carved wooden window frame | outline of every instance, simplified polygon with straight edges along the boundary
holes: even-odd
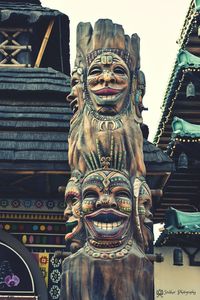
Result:
[[[18,41],[15,39],[21,34],[25,32],[29,32],[32,33],[32,29],[30,28],[4,28],[0,27],[0,35],[4,37],[5,38],[0,44],[0,53],[4,56],[2,60],[1,58],[0,65],[0,67],[15,67],[20,68],[31,67],[31,64],[23,64],[18,61],[17,56],[21,51],[25,51],[30,52],[32,51],[32,46],[30,45],[24,45],[22,44]]]

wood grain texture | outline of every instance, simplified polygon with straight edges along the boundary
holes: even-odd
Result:
[[[110,260],[95,259],[85,254],[83,249],[80,250],[75,254],[65,259],[63,264],[62,285],[66,287],[61,290],[61,295],[60,300],[140,300],[152,300],[153,298],[152,269],[153,268],[152,264],[135,244],[129,255],[122,259]]]

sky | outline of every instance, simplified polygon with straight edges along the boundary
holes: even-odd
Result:
[[[68,15],[70,22],[70,36],[71,68],[73,65],[75,56],[76,30],[78,22],[91,22],[92,26],[100,18],[109,18],[114,22],[122,25],[126,34],[130,34],[137,33],[140,37],[141,41],[140,45],[141,69],[145,74],[146,80],[146,93],[143,100],[145,107],[148,107],[148,111],[143,111],[143,116],[144,122],[149,126],[150,132],[149,140],[152,141],[155,135],[161,115],[160,107],[164,98],[167,86],[178,51],[179,45],[175,42],[178,40],[191,0],[124,0],[120,1],[114,0],[102,0],[98,1],[90,0],[40,0],[43,6],[58,10]]]

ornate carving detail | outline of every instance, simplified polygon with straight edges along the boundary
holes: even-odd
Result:
[[[119,300],[117,293],[121,295],[121,299],[150,299],[152,292],[152,267],[145,255],[144,250],[148,247],[151,236],[145,223],[150,222],[151,193],[145,181],[145,167],[143,157],[143,137],[139,126],[142,121],[141,112],[142,98],[145,91],[145,81],[140,70],[139,45],[139,38],[136,34],[131,37],[125,36],[122,27],[109,20],[98,20],[93,31],[89,23],[80,23],[77,30],[77,54],[74,69],[72,75],[72,91],[68,98],[74,113],[71,123],[69,138],[69,163],[73,174],[67,186],[65,195],[67,204],[65,212],[68,226],[73,228],[72,232],[66,234],[66,241],[71,243],[71,252],[79,251],[66,259],[64,263],[63,276],[67,286],[62,288],[61,299],[92,300],[97,293],[93,284],[88,293],[81,290],[82,284],[87,289],[85,282],[89,284],[93,281],[89,274],[102,274],[102,288],[104,296],[99,292],[95,299],[107,299]],[[119,280],[119,274],[108,275],[109,263],[112,259],[121,269],[126,279],[126,286],[119,291],[114,282]],[[81,269],[85,268],[87,280],[81,283],[79,292],[74,294],[70,292],[70,287],[73,282],[73,273],[79,276],[78,265]],[[130,273],[124,265],[134,263],[133,269]],[[138,267],[140,274],[137,280],[137,288],[134,284]],[[143,287],[142,277],[145,277],[148,288]],[[108,278],[107,289],[104,285],[104,279]],[[114,288],[113,295],[110,292]]]

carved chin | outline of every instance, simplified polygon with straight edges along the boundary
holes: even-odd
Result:
[[[121,92],[115,95],[100,95],[92,94],[91,96],[92,102],[93,100],[94,105],[99,113],[104,114],[115,114],[119,113],[121,106],[122,108],[122,103],[124,100],[124,94],[125,93]]]
[[[85,216],[85,220],[88,228],[89,233],[90,233],[92,238],[96,240],[115,240],[122,239],[127,231],[127,229],[129,218],[128,216],[122,213],[112,209],[101,209],[96,212]]]
[[[122,100],[123,93],[121,92],[117,93],[119,94],[111,95],[100,95],[94,94],[94,98],[96,103],[99,105],[115,105],[121,100]]]

